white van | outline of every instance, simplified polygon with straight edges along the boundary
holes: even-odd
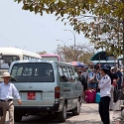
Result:
[[[11,64],[10,69],[10,73],[12,76],[11,82],[15,85],[19,92],[22,100],[22,105],[18,105],[16,100],[14,98],[15,112],[15,121],[21,121],[22,117],[22,116],[29,115],[41,115],[47,113],[57,113],[59,121],[63,123],[66,119],[66,112],[69,111],[73,112],[74,116],[80,114],[80,112],[82,101],[82,93],[83,88],[74,67],[72,65],[60,62],[51,61],[37,60],[26,60],[24,61],[16,61]]]

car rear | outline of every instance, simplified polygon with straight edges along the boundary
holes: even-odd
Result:
[[[54,67],[54,64],[47,62],[14,62],[11,67],[10,72],[12,76],[11,82],[15,85],[19,92],[22,100],[22,105],[18,105],[18,104],[15,98],[14,100],[15,110],[16,115],[20,116],[27,115],[43,114],[45,113],[57,111],[59,110],[59,102],[56,102],[56,98],[59,98],[60,96],[60,90],[56,82],[57,78],[53,75],[55,75]]]

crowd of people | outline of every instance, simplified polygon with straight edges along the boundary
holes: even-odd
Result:
[[[85,100],[85,94],[86,90],[90,90],[91,89],[96,90],[96,92],[100,92],[99,112],[101,119],[101,120],[103,123],[104,124],[110,124],[109,113],[110,110],[113,110],[114,98],[114,90],[121,90],[123,86],[123,70],[116,67],[112,67],[106,66],[102,67],[96,66],[98,67],[89,66],[89,67],[85,65],[84,67],[78,67],[76,68],[80,78],[80,80],[84,89],[84,91],[83,96]]]
[[[76,67],[78,74],[81,80],[81,82],[84,88],[84,91],[88,89],[97,89],[98,87],[98,82],[101,78],[100,69],[100,67],[96,66],[98,67],[88,66],[86,65],[82,67]],[[107,67],[108,69],[107,73],[111,79],[111,83],[113,84],[114,87],[117,83],[117,88],[120,89],[121,89],[121,88],[123,85],[123,70],[116,67]]]

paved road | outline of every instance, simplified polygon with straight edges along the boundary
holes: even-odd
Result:
[[[51,118],[48,117],[50,116],[44,117],[33,116],[23,117],[22,122],[16,123],[14,124],[102,124],[100,120],[100,118],[98,112],[98,104],[90,104],[84,103],[81,108],[81,114],[77,116],[72,116],[72,114],[70,113],[68,113],[68,117],[65,123],[59,123],[53,116],[51,120]],[[119,116],[117,115],[121,112],[110,112],[111,124],[116,124],[113,121],[113,117]],[[10,124],[8,122],[8,117],[7,115],[6,124]]]

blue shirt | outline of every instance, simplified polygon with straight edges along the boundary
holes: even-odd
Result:
[[[91,80],[95,75],[95,72],[94,74],[92,71],[88,73],[88,84],[90,79]]]
[[[93,78],[94,74],[93,72],[89,72],[88,76],[90,77],[88,78]]]
[[[119,81],[116,83],[121,84],[122,82],[122,78],[121,80],[122,76],[122,74],[119,70],[116,74],[117,77],[119,77]]]
[[[15,84],[10,83],[6,84],[3,82],[1,83],[0,84],[0,99],[3,100],[13,99],[13,96],[17,98],[18,99],[20,99],[20,96],[18,91],[14,85]]]

